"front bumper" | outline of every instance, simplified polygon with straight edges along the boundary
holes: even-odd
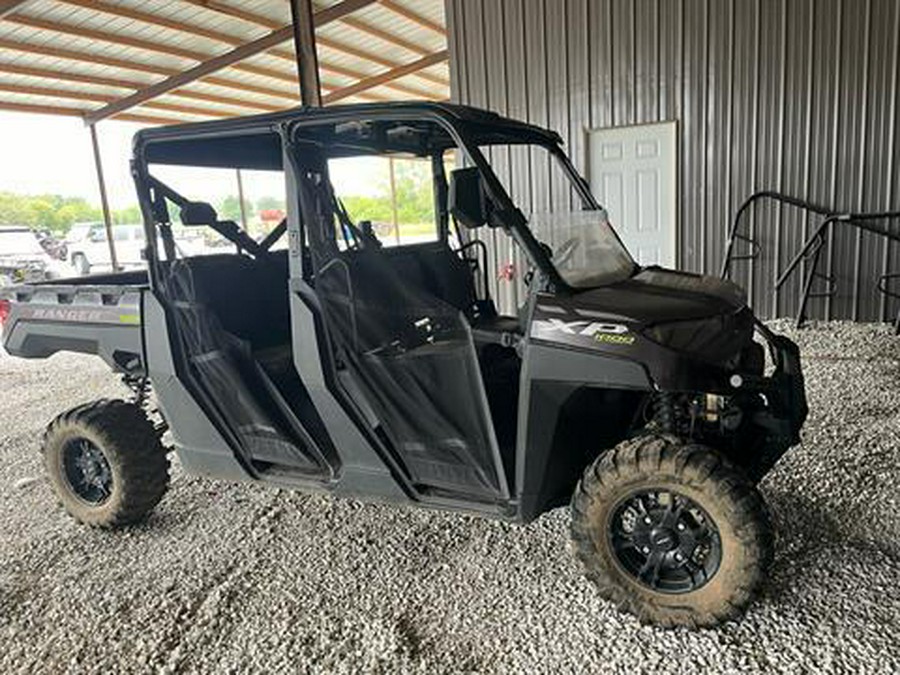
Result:
[[[762,332],[768,344],[775,367],[771,375],[744,382],[748,392],[765,397],[766,404],[764,408],[755,410],[751,415],[752,428],[746,440],[753,439],[749,444],[741,443],[740,462],[756,481],[761,479],[789,449],[800,442],[800,432],[808,414],[808,408],[799,350],[796,344],[785,336],[775,335],[763,327]]]

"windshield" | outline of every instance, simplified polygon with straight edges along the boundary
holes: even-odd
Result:
[[[567,284],[577,288],[587,288],[610,284],[628,278],[633,272],[635,264],[609,224],[605,209],[535,213],[527,216],[530,229],[537,240],[545,244],[552,250],[551,260],[556,269]]]
[[[579,189],[579,177],[561,150],[535,144],[484,145],[480,148],[514,203],[522,212],[535,239],[549,248],[548,255],[563,281],[574,288],[587,288],[609,284],[630,277],[635,270],[635,263],[608,221],[606,211]]]
[[[42,255],[44,252],[34,233],[28,230],[13,230],[11,231],[0,231],[0,255]]]

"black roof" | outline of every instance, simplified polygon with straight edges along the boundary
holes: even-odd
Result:
[[[221,166],[245,168],[281,168],[281,132],[297,137],[320,128],[359,121],[390,122],[401,120],[408,125],[427,124],[439,118],[464,131],[476,144],[509,143],[530,143],[557,144],[561,140],[555,132],[477,108],[452,103],[416,101],[341,105],[318,108],[300,107],[279,112],[204,122],[149,128],[138,132],[134,139],[135,155],[148,163],[188,164],[198,166]],[[429,149],[452,147],[454,143],[450,134],[431,135]],[[340,145],[336,135],[322,141]],[[397,144],[396,150],[412,150]],[[346,147],[342,154],[351,154]]]

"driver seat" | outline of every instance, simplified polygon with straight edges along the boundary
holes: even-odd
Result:
[[[486,225],[490,217],[491,204],[485,192],[480,173],[476,166],[453,170],[450,174],[448,197],[448,210],[458,225],[474,230]],[[472,307],[476,310],[467,314],[475,341],[480,344],[496,344],[509,347],[514,345],[520,339],[524,332],[520,317],[499,315],[492,301],[476,302]],[[457,264],[455,274],[466,276],[468,285],[474,289],[471,269],[454,254]],[[454,283],[463,283],[457,279]]]

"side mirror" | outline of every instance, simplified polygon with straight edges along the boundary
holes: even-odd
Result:
[[[187,202],[180,208],[180,218],[183,225],[188,226],[211,226],[216,224],[219,219],[215,210],[209,203],[203,202]]]
[[[481,227],[489,222],[489,201],[485,192],[481,176],[476,166],[451,171],[448,198],[448,210],[457,222],[471,229]]]

